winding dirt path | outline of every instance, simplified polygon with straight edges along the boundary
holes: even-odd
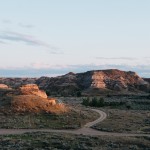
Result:
[[[100,110],[95,109],[91,109],[91,110],[96,112],[101,116],[99,118],[94,121],[90,122],[83,126],[89,128],[98,123],[101,122],[105,119],[106,119],[107,115],[106,113]]]
[[[19,134],[23,134],[29,132],[27,133],[32,132],[32,133],[35,132],[42,132],[59,133],[67,133],[79,135],[82,134],[80,135],[85,135],[96,136],[100,135],[103,136],[101,135],[110,136],[117,136],[121,137],[125,136],[130,137],[136,136],[139,137],[143,136],[150,137],[150,134],[139,134],[121,133],[105,132],[100,131],[90,128],[91,127],[96,124],[103,121],[105,118],[106,120],[107,115],[106,113],[100,110],[95,109],[91,109],[94,111],[98,113],[99,113],[100,117],[96,120],[92,122],[87,123],[83,128],[75,130],[61,130],[45,129],[0,129],[0,135],[6,135],[15,134],[15,135]]]

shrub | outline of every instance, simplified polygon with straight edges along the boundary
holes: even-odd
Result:
[[[77,91],[76,95],[77,97],[81,97],[82,93],[81,95],[81,91]]]
[[[89,106],[90,102],[90,100],[88,96],[87,98],[83,98],[82,100],[82,104],[86,106]]]
[[[98,102],[98,106],[101,107],[103,107],[105,105],[104,100],[105,99],[101,97]]]
[[[102,107],[106,104],[105,103],[103,98],[98,99],[97,97],[93,97],[90,101],[90,99],[88,96],[87,98],[83,98],[82,100],[82,104],[86,106],[100,107]]]
[[[90,104],[90,106],[98,107],[98,101],[96,97],[92,98],[92,100]]]

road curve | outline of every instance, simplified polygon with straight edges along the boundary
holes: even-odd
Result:
[[[59,133],[66,133],[79,135],[83,135],[98,136],[114,136],[125,137],[123,136],[130,137],[136,136],[140,137],[143,136],[150,137],[150,134],[140,134],[121,133],[105,132],[100,131],[90,128],[91,127],[96,124],[103,121],[107,116],[106,113],[100,110],[95,109],[91,109],[94,111],[98,113],[99,113],[100,117],[94,121],[92,122],[87,123],[87,124],[83,126],[85,127],[75,130],[62,130],[46,129],[0,129],[0,135],[5,135],[16,134],[14,135],[28,133],[38,132],[42,132]]]
[[[107,115],[106,113],[100,110],[95,109],[91,109],[91,110],[96,112],[99,113],[100,117],[94,121],[90,122],[83,126],[89,128],[98,123],[104,121],[102,120],[106,119]]]

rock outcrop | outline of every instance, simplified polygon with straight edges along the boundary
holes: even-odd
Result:
[[[26,84],[28,85],[24,85],[19,88],[20,94],[23,95],[35,95],[43,98],[47,98],[47,96],[45,92],[41,90],[39,90],[38,86],[35,84]]]
[[[54,114],[63,113],[69,110],[68,109],[63,103],[59,103],[59,100],[57,100],[54,98],[48,98],[45,92],[41,90],[39,90],[39,87],[35,84],[26,84],[28,85],[23,85],[19,88],[15,89],[7,88],[9,89],[1,89],[0,92],[0,113],[23,113],[29,112],[36,113],[56,113]],[[4,88],[7,86],[1,86]],[[8,111],[9,109],[9,112]]]
[[[8,89],[9,87],[5,84],[0,84],[0,89]]]
[[[115,69],[112,69],[108,70],[102,70],[90,71],[83,73],[73,74],[75,73],[69,73],[65,75],[53,78],[43,77],[39,78],[36,82],[41,88],[45,90],[51,95],[51,94],[70,95],[76,95],[79,91],[83,92],[90,89],[92,90],[96,90],[103,91],[107,90],[119,92],[121,91],[128,92],[128,91],[132,92],[136,92],[140,91],[149,92],[150,88],[150,84],[137,75],[135,72],[128,71],[128,72]]]

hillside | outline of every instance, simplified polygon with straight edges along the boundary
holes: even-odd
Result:
[[[127,72],[114,69],[110,69],[112,70],[105,70],[87,71],[89,72],[75,74],[71,72],[65,75],[53,78],[43,77],[39,78],[36,82],[42,89],[46,90],[48,94],[53,95],[57,94],[58,95],[62,95],[67,96],[65,95],[70,95],[75,96],[73,95],[78,95],[79,92],[82,92],[84,94],[93,93],[97,94],[100,93],[121,92],[127,93],[130,92],[142,92],[140,91],[148,92],[150,88],[150,84],[149,83],[145,81],[134,72],[129,71]]]
[[[37,78],[6,78],[2,77],[4,78],[0,78],[0,84],[4,84],[8,86],[13,88],[17,88],[21,86],[22,85],[30,84],[34,84],[35,83]]]
[[[40,88],[41,89],[46,91],[48,95],[67,96],[74,96],[82,94],[87,94],[118,93],[124,93],[129,94],[127,93],[149,92],[150,90],[150,85],[149,80],[145,79],[143,79],[136,74],[135,72],[129,71],[123,71],[115,69],[111,69],[107,70],[97,70],[89,71],[82,73],[78,73],[76,74],[71,72],[65,75],[60,76],[56,77],[51,77],[31,78],[0,78],[0,84],[5,84],[11,87],[15,88],[22,85],[30,83],[31,84],[36,83]]]
[[[150,78],[143,78],[143,80],[146,80],[144,81],[149,82],[150,85]]]

